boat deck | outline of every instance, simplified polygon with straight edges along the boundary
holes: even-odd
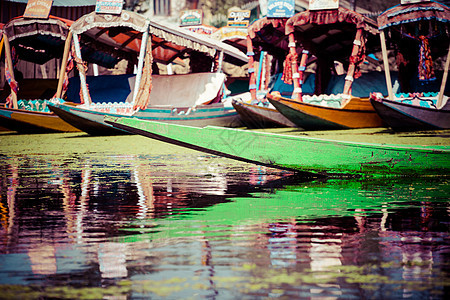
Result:
[[[303,137],[307,137],[341,141],[349,142],[400,145],[432,146],[434,147],[439,146],[446,147],[450,146],[450,130],[435,130],[397,133],[385,128],[366,128],[360,129],[338,130],[314,131],[306,131],[293,128],[272,128],[268,129],[247,129],[251,131],[271,133]]]

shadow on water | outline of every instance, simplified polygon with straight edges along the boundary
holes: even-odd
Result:
[[[449,176],[370,178],[306,180],[291,173],[237,162],[151,143],[141,145],[136,137],[100,137],[79,140],[91,143],[67,153],[36,147],[29,150],[7,152],[0,163],[0,278],[1,298],[24,298],[107,299],[113,296],[118,299],[205,298],[272,298],[307,299],[319,297],[334,299],[364,298],[391,299],[407,298],[420,299],[425,298],[444,299],[450,288],[449,239]]]

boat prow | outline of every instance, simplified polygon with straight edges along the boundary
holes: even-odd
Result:
[[[416,132],[414,137],[380,132],[380,129],[339,131],[332,133],[321,133],[304,132],[293,129],[282,129],[278,133],[209,126],[203,128],[140,120],[133,118],[117,118],[107,117],[104,121],[115,127],[127,131],[181,146],[208,153],[251,163],[300,172],[318,174],[379,175],[414,175],[447,174],[450,168],[450,149],[448,139],[444,138],[450,132],[430,133],[424,134],[419,143]],[[370,139],[385,142],[375,143],[362,142]],[[414,140],[415,144],[405,144]]]

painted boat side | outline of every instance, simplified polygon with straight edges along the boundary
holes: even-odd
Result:
[[[371,105],[369,99],[351,98],[350,102],[343,108],[335,108],[301,102],[286,98],[268,95],[268,98],[272,105],[286,117],[298,126],[307,130],[322,130],[337,129],[360,128],[383,127],[383,122]]]
[[[204,128],[200,128],[157,122],[150,122],[129,118],[107,118],[106,122],[125,130],[178,145],[209,153],[243,161],[274,167],[304,172],[325,173],[377,174],[389,175],[393,174],[402,175],[448,173],[450,166],[450,146],[408,146],[360,143],[289,135],[209,126]]]
[[[180,115],[171,113],[173,111],[169,106],[153,107],[138,111],[131,116],[135,118],[151,121],[160,121],[181,124],[191,126],[205,126],[210,125],[235,127],[242,126],[237,112],[233,109],[228,109],[223,107],[223,105],[206,105],[199,108],[194,112],[187,114],[185,113]],[[91,135],[104,135],[129,134],[129,132],[125,132],[114,127],[104,122],[105,116],[120,117],[124,115],[111,113],[96,111],[76,106],[65,104],[49,104],[50,110],[59,116],[64,120],[83,131]],[[185,111],[187,112],[189,108],[178,108],[177,112]]]
[[[382,99],[379,101],[371,98],[371,102],[376,111],[389,127],[396,131],[407,131],[433,129],[450,129],[450,104],[448,101],[442,109],[437,109],[422,107],[415,105],[393,101],[386,99]]]
[[[249,128],[258,128],[281,127],[297,127],[295,123],[292,122],[275,109],[274,108],[264,107],[247,103],[237,101],[233,101],[232,104],[240,116],[244,124]]]
[[[2,106],[0,109],[0,125],[10,130],[16,131],[20,133],[40,133],[63,132],[78,132],[80,130],[66,122],[53,113],[28,111],[26,110],[9,108]]]

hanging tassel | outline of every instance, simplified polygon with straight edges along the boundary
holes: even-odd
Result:
[[[420,43],[419,60],[418,73],[420,82],[421,81],[431,81],[436,79],[435,74],[433,68],[433,64],[429,43],[428,38],[422,35],[420,36],[419,37]]]
[[[297,53],[289,53],[286,57],[285,61],[284,62],[284,66],[282,78],[283,82],[287,84],[291,84],[293,83],[292,78],[292,63],[297,61],[297,57],[298,57]]]

